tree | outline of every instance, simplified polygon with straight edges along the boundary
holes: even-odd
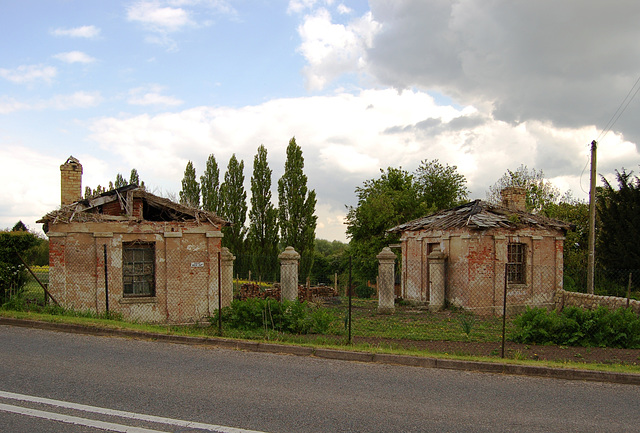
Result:
[[[423,160],[415,172],[414,179],[420,198],[433,212],[457,206],[467,201],[469,192],[466,186],[466,180],[465,176],[457,172],[457,166],[442,165],[437,158],[431,161]]]
[[[428,212],[429,206],[420,200],[420,195],[412,174],[401,168],[388,167],[386,171],[380,170],[381,174],[379,178],[367,180],[361,186],[356,188],[357,206],[348,206],[346,236],[350,238],[349,246],[353,259],[353,268],[355,276],[363,283],[367,281],[374,281],[377,275],[377,261],[375,257],[385,246],[399,241],[399,235],[386,232],[393,227],[424,215]]]
[[[487,197],[488,201],[497,204],[501,202],[501,191],[507,187],[517,187],[524,188],[526,192],[526,211],[533,213],[538,213],[542,211],[550,205],[558,202],[560,194],[559,190],[549,181],[545,179],[543,171],[534,169],[529,170],[526,165],[522,165],[514,171],[508,170],[494,185],[490,187]]]
[[[611,273],[615,273],[620,270],[640,270],[640,224],[640,179],[624,169],[620,172],[616,170],[616,178],[618,185],[617,190],[602,176],[604,187],[597,202],[599,225],[597,244],[597,260],[599,264]],[[621,275],[622,281],[627,275]]]
[[[141,183],[140,182],[139,175],[136,169],[134,168],[133,168],[130,173],[129,185],[130,184],[134,184],[140,186]],[[144,182],[142,182],[142,185],[144,185]]]
[[[288,143],[284,173],[278,182],[278,202],[279,224],[283,246],[292,246],[301,256],[301,270],[300,274],[302,278],[307,277],[311,268],[317,219],[315,215],[316,195],[315,190],[307,190],[307,177],[303,172],[304,160],[300,146],[296,145],[295,136]]]
[[[38,244],[38,238],[31,232],[22,230],[10,231],[0,231],[0,305],[8,301],[9,297],[13,294],[19,294],[22,290],[28,278],[27,272],[17,254],[23,255],[28,250]]]
[[[568,290],[576,290],[587,287],[586,273],[588,258],[589,213],[588,203],[573,198],[569,192],[560,199],[558,203],[554,203],[547,206],[543,212],[545,216],[563,221],[572,224],[572,229],[567,232],[565,236],[563,251],[564,275],[564,287]]]
[[[249,226],[247,238],[253,260],[251,264],[255,274],[264,279],[275,279],[277,271],[278,240],[277,209],[272,205],[271,180],[272,170],[268,167],[267,156],[267,150],[262,144],[254,158],[253,173],[251,180],[251,209],[249,213]]]
[[[115,189],[123,187],[127,185],[127,183],[124,178],[122,174],[118,173],[117,172],[116,179],[114,185]]]
[[[212,153],[207,160],[204,174],[200,179],[201,190],[202,194],[202,208],[210,212],[213,212],[219,215],[221,214],[220,201],[219,168],[215,157]]]
[[[200,187],[197,181],[195,169],[192,162],[189,160],[186,166],[182,183],[182,189],[179,194],[181,204],[195,208],[200,208]]]
[[[244,271],[244,264],[240,256],[244,251],[244,243],[246,232],[245,224],[247,211],[246,194],[244,187],[244,161],[238,161],[234,153],[230,159],[224,181],[220,187],[223,213],[222,211],[222,216],[232,224],[222,229],[224,236],[222,240],[223,246],[229,248],[231,252],[237,256],[236,268],[240,271]]]

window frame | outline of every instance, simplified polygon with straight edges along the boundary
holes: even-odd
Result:
[[[512,285],[526,285],[527,277],[526,279],[527,259],[526,261],[527,245],[524,243],[510,242],[507,246],[507,284]]]
[[[156,265],[155,242],[150,242],[135,241],[122,243],[122,288],[123,298],[150,298],[155,297],[156,291]]]

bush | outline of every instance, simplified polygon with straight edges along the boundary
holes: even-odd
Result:
[[[264,299],[250,298],[246,300],[232,300],[231,306],[223,309],[222,314],[223,321],[233,328],[244,330],[266,329],[297,334],[318,333],[325,333],[329,327],[333,318],[328,312],[314,307],[307,302],[291,301],[279,301],[271,299]],[[216,318],[211,318],[212,323],[216,323]]]
[[[355,289],[355,293],[358,298],[365,299],[371,298],[375,293],[375,289],[373,287],[369,287],[366,283],[363,283],[358,285]]]
[[[523,313],[514,319],[515,329],[510,338],[515,342],[531,344],[549,344],[590,347],[640,348],[640,319],[631,309],[622,308],[612,311],[602,306],[594,310],[586,310],[575,307],[567,307],[560,313],[554,311],[550,312],[542,308],[529,308]]]

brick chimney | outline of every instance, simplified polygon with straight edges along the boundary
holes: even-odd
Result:
[[[61,176],[61,204],[64,205],[73,203],[82,199],[82,175],[83,171],[82,166],[78,160],[72,156],[70,156],[65,163],[60,166]]]
[[[502,206],[512,210],[526,212],[526,189],[519,187],[505,187],[501,192]]]

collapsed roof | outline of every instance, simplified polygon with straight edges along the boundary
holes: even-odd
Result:
[[[49,225],[56,224],[78,222],[138,221],[142,220],[149,221],[193,221],[198,224],[206,222],[222,226],[232,225],[214,213],[179,204],[168,199],[157,196],[136,185],[132,184],[106,192],[96,197],[80,200],[67,205],[63,205],[60,209],[50,212],[36,222],[44,224],[44,231],[47,232]],[[121,212],[117,215],[103,212],[105,205],[115,202],[119,203]],[[142,202],[142,214],[133,215],[134,202]]]
[[[476,200],[457,207],[445,210],[404,223],[389,229],[388,232],[397,233],[407,231],[430,230],[446,230],[464,228],[472,230],[483,230],[501,228],[513,230],[524,227],[532,227],[559,230],[565,232],[572,228],[570,224],[562,221],[489,203],[481,200]]]

